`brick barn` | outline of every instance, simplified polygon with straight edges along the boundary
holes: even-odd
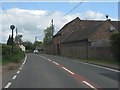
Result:
[[[53,41],[53,49],[52,47],[51,51],[53,54],[57,54],[70,57],[81,58],[111,58],[113,57],[109,47],[110,43],[110,41],[109,39],[111,34],[120,32],[118,30],[118,21],[111,21],[110,19],[105,21],[91,20],[82,20],[78,17],[76,18],[62,27],[60,31],[55,35],[54,34]]]

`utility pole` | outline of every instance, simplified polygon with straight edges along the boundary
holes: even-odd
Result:
[[[18,47],[18,32],[16,27],[16,43]]]
[[[35,37],[35,43],[37,41],[37,37]]]
[[[52,37],[53,39],[54,28],[53,23],[53,19],[51,20],[52,26]]]
[[[54,41],[53,37],[54,29],[53,23],[53,19],[51,20],[52,28],[52,51],[53,49],[52,53],[54,54]]]

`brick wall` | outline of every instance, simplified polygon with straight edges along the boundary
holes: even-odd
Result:
[[[111,52],[109,47],[89,47],[88,52],[88,57],[90,58],[94,58],[107,59],[112,59],[113,57],[112,52]]]
[[[84,41],[80,42],[82,43],[76,42],[69,43],[63,44],[61,44],[61,55],[71,57],[82,58],[86,58],[86,42]]]
[[[86,41],[81,41],[83,42],[78,42],[63,44],[61,46],[61,55],[75,58],[87,58],[88,55],[88,58],[99,58],[102,59],[100,58],[107,59],[112,59],[113,57],[112,52],[111,52],[109,47],[90,47],[89,45],[87,49],[86,45]]]

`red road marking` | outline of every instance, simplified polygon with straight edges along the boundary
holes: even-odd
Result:
[[[65,67],[63,65],[58,63],[59,65],[57,65],[54,63],[57,67],[58,66],[58,67],[66,72],[71,76],[81,83],[81,82],[88,86],[89,87],[95,90],[98,90],[98,87],[100,90],[100,87],[94,84],[87,79],[82,76],[81,76],[78,74],[73,72],[74,74],[69,73],[69,72],[62,68]],[[68,70],[70,69],[65,68]],[[54,61],[53,60],[53,62],[54,62]],[[87,83],[84,83],[85,82]]]

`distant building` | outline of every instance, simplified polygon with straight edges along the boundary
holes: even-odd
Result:
[[[21,50],[25,52],[26,50],[25,46],[21,45],[18,46],[22,49]]]
[[[63,27],[61,29],[55,36],[54,34],[53,40],[53,44],[50,45],[48,49],[48,51],[49,53],[58,54],[66,56],[82,58],[112,58],[112,54],[109,49],[110,42],[109,39],[111,34],[120,32],[119,30],[118,32],[118,21],[114,21],[108,20],[104,21],[88,20],[80,20],[77,16],[77,18],[68,23]]]

